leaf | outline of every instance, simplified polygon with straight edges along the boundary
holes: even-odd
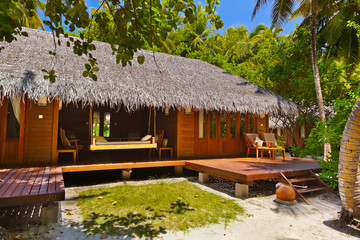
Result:
[[[105,234],[101,235],[100,239],[104,239],[108,238],[108,234]]]
[[[97,81],[97,76],[94,74],[92,74],[91,77],[94,81]]]
[[[113,205],[113,206],[117,204],[117,201],[112,201],[111,205]]]
[[[91,70],[94,72],[98,72],[99,70],[99,68],[97,67],[95,67]]]
[[[99,196],[98,199],[103,199],[103,196]]]
[[[89,75],[89,71],[85,70],[84,72],[83,70],[83,74],[82,72],[83,77],[88,77]]]
[[[71,211],[67,211],[66,214],[67,215],[74,215]]]
[[[137,57],[137,60],[139,64],[143,64],[145,59],[146,58],[142,55],[141,55]]]
[[[91,69],[91,68],[90,64],[85,64],[85,66],[86,70],[90,71]]]
[[[0,179],[0,182],[4,182],[4,180],[2,179]]]

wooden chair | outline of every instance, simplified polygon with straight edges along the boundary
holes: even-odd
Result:
[[[79,150],[83,149],[83,146],[78,144],[78,142],[81,140],[77,139],[73,139],[69,140],[66,135],[66,131],[64,129],[60,128],[60,137],[62,145],[60,149],[58,150],[58,154],[61,152],[73,152],[73,150],[75,150],[74,157],[74,163],[75,163],[79,156]]]
[[[282,142],[282,146],[278,146],[275,135],[274,133],[261,133],[262,137],[267,147],[269,147],[272,154],[272,158],[274,161],[275,157],[275,151],[282,151],[283,156],[283,160],[285,160],[285,151],[284,142]]]
[[[251,149],[255,149],[256,153],[256,158],[258,158],[258,150],[261,150],[261,155],[263,154],[263,150],[270,150],[270,148],[266,146],[260,146],[257,144],[259,143],[254,140],[257,138],[261,139],[257,133],[244,133],[245,141],[247,148],[247,156],[248,158]]]

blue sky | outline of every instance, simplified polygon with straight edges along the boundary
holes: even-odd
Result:
[[[255,0],[220,0],[220,7],[217,8],[217,12],[218,12],[224,24],[225,29],[230,26],[234,26],[243,24],[246,27],[251,30],[261,23],[266,24],[264,25],[271,26],[271,5],[273,1],[269,1],[270,4],[268,4],[260,9],[260,10],[256,16],[252,21],[251,17],[255,4]],[[287,23],[282,27],[285,29],[284,34],[288,34],[297,27],[293,24],[295,23],[299,24],[302,20],[296,20]],[[200,1],[203,3],[206,1]],[[196,0],[193,1],[196,2]]]

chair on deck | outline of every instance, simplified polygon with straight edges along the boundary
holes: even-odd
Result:
[[[283,160],[285,160],[285,151],[284,142],[282,142],[282,146],[278,146],[274,133],[262,133],[262,137],[267,147],[269,147],[272,154],[272,158],[274,161],[275,157],[275,151],[282,151],[283,156]]]
[[[78,142],[81,140],[77,139],[73,139],[69,140],[66,135],[66,131],[64,129],[60,128],[60,137],[62,145],[58,152],[73,152],[70,150],[75,150],[76,153],[74,157],[74,161],[75,163],[75,159],[78,158],[79,154],[78,151],[83,149],[84,147],[83,145],[79,145]]]
[[[263,142],[259,137],[260,136],[256,133],[244,133],[245,140],[247,148],[247,156],[248,158],[251,149],[255,149],[256,153],[256,158],[258,158],[258,150],[262,150],[261,153],[261,157],[263,153],[263,150],[270,150],[270,148],[266,146],[262,146]]]

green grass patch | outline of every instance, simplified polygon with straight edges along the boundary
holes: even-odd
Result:
[[[224,222],[225,226],[229,221],[236,219],[238,215],[243,214],[243,208],[233,201],[202,190],[198,187],[190,183],[183,181],[183,182],[168,184],[162,183],[137,186],[124,185],[111,188],[102,188],[80,192],[77,202],[81,209],[82,214],[84,218],[84,225],[86,230],[89,234],[96,233],[105,233],[111,235],[121,235],[125,234],[138,237],[148,237],[152,238],[164,233],[168,230],[178,231],[179,230],[185,231],[191,228],[196,228],[211,224]]]

